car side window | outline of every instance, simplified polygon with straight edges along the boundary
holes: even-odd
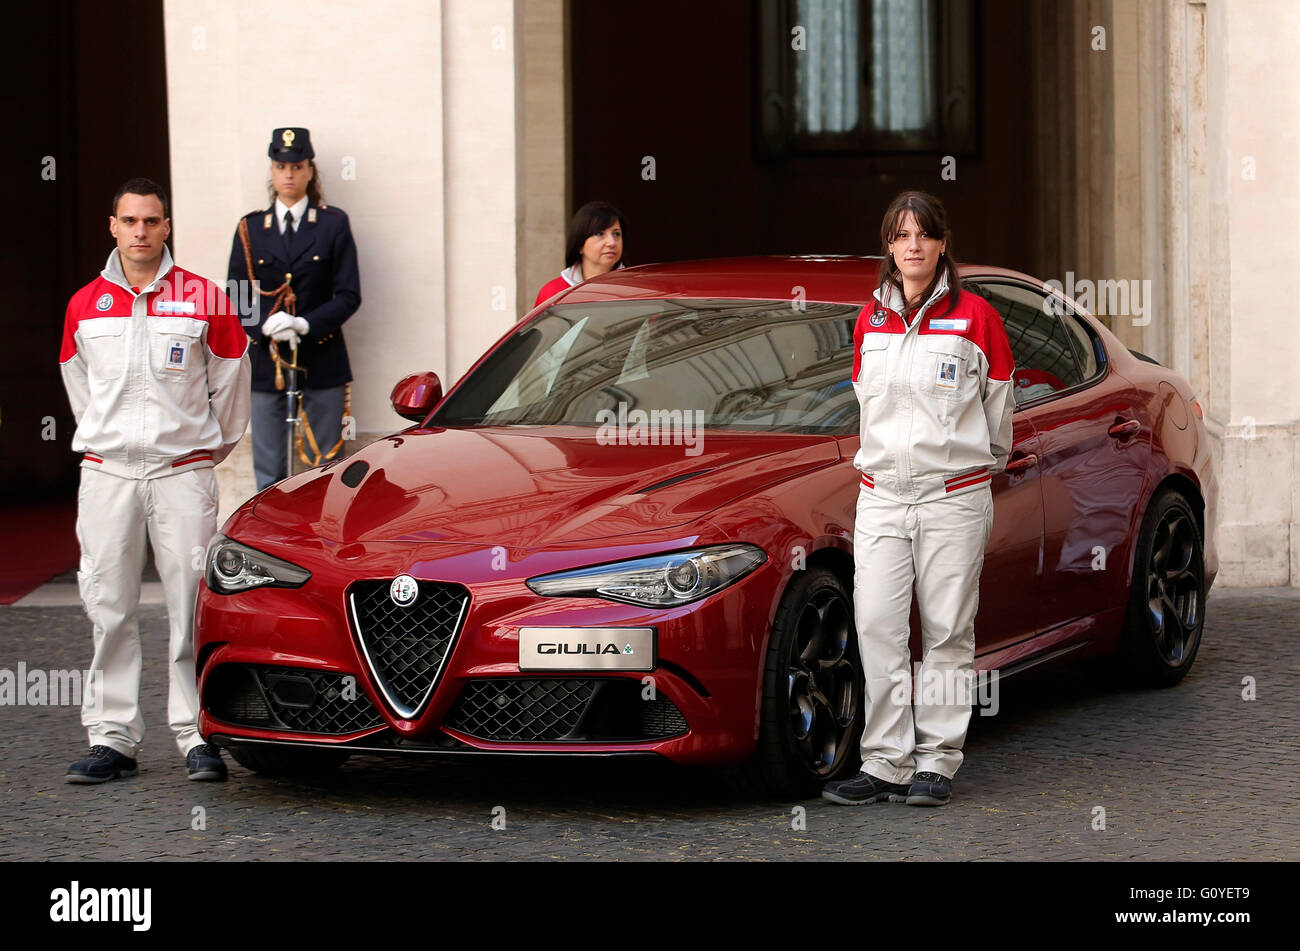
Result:
[[[1078,315],[1071,313],[1066,316],[1064,323],[1075,344],[1075,354],[1085,381],[1090,380],[1099,374],[1105,367],[1105,350],[1094,333]]]
[[[1038,401],[1079,385],[1092,376],[1079,366],[1071,333],[1057,314],[1056,302],[1047,293],[1024,285],[994,281],[967,282],[966,288],[985,298],[1001,316],[1012,348],[1015,366],[1012,383],[1017,405]]]
[[[546,398],[550,394],[559,370],[580,336],[588,319],[584,317],[577,321],[548,348],[529,363],[527,367],[515,377],[489,409],[488,413],[496,413],[533,403]]]

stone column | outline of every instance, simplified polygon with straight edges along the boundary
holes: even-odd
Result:
[[[358,246],[364,304],[345,327],[353,373],[354,447],[407,424],[392,412],[387,397],[397,378],[431,368],[449,385],[531,304],[539,284],[559,271],[568,212],[567,6],[564,0],[386,0],[378,5],[322,4],[308,0],[164,0],[175,244],[182,265],[224,282],[234,229],[241,214],[269,205],[267,144],[273,127],[291,125],[310,127],[326,201],[347,211]],[[219,469],[223,517],[254,492],[247,440]]]
[[[1225,580],[1231,584],[1300,586],[1300,390],[1294,382],[1300,358],[1300,337],[1293,304],[1300,295],[1300,189],[1296,180],[1296,157],[1300,150],[1300,6],[1286,0],[1212,1],[1206,4],[1208,63],[1209,153],[1213,158],[1207,218],[1214,252],[1206,255],[1206,278],[1212,290],[1203,306],[1210,319],[1208,343],[1199,335],[1192,338],[1192,353],[1201,345],[1210,359],[1202,364],[1212,417],[1223,428],[1222,455],[1223,506],[1220,538]]]

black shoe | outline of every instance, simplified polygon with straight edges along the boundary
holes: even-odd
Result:
[[[186,756],[186,762],[188,770],[188,779],[198,781],[225,781],[227,777],[227,767],[222,759],[218,748],[211,744],[202,744],[191,749]]]
[[[854,778],[831,781],[823,787],[822,798],[835,803],[846,805],[857,805],[885,801],[904,802],[908,791],[908,785],[889,783],[862,771]]]
[[[138,762],[107,746],[97,745],[90,748],[87,758],[71,763],[65,775],[65,782],[77,784],[97,784],[121,777],[131,777],[138,774]]]
[[[923,806],[936,806],[948,804],[951,794],[951,780],[937,773],[927,771],[916,773],[906,795],[906,803],[910,805]]]

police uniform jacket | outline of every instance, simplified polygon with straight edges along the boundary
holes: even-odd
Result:
[[[303,388],[322,389],[340,386],[353,380],[341,326],[358,308],[361,302],[357,254],[346,213],[337,208],[311,201],[294,237],[291,254],[287,254],[275,213],[275,206],[246,215],[254,275],[262,291],[275,291],[291,274],[291,285],[296,296],[296,315],[308,321],[310,331],[298,343],[298,365],[307,371],[298,381]],[[250,343],[249,351],[252,367],[252,391],[275,392],[275,368],[270,353],[271,341],[260,329],[270,310],[272,298],[246,293],[230,295],[236,298]],[[233,241],[228,276],[233,281],[247,281],[248,275],[242,244],[236,231]],[[287,360],[292,352],[286,344],[280,344],[281,356]],[[253,295],[259,299],[254,312],[250,307]]]

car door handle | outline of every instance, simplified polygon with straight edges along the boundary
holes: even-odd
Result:
[[[1011,460],[1006,464],[1005,471],[1008,473],[1018,473],[1026,470],[1038,464],[1038,456],[1032,453],[1028,453]]]
[[[1137,434],[1141,428],[1141,424],[1138,420],[1131,419],[1118,421],[1108,428],[1109,435],[1118,439],[1123,439]]]

